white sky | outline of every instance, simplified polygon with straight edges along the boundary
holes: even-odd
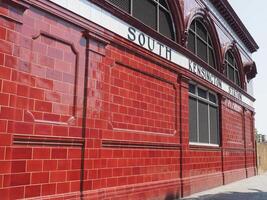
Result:
[[[258,133],[267,135],[267,69],[266,65],[267,61],[267,0],[254,0],[256,1],[248,0],[228,0],[242,21],[256,41],[259,46],[259,50],[255,53],[253,53],[253,59],[256,63],[258,73],[254,81],[254,95],[256,99],[255,105],[256,113],[256,128],[258,131]]]

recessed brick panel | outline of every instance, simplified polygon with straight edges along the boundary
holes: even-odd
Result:
[[[172,84],[157,77],[151,74],[140,72],[142,71],[136,71],[130,68],[121,65],[117,65],[111,69],[110,103],[111,117],[111,122],[114,129],[122,129],[132,131],[137,131],[158,133],[173,134],[175,130],[176,96],[176,90]]]
[[[221,112],[225,113],[223,115],[224,117],[222,123],[223,127],[223,131],[225,140],[227,147],[238,147],[236,148],[244,147],[244,136],[242,124],[243,124],[243,116],[242,111],[241,109],[237,110],[227,107]]]
[[[74,116],[75,114],[73,111],[75,99],[75,94],[76,88],[75,81],[77,74],[77,68],[76,64],[77,58],[76,52],[73,51],[71,46],[55,38],[53,38],[44,34],[34,38],[33,45],[33,57],[35,58],[32,63],[37,71],[33,71],[32,75],[35,75],[36,83],[36,87],[30,88],[30,97],[34,99],[35,104],[34,111],[42,112],[62,117],[58,118],[59,122],[64,122],[63,118]],[[36,120],[47,120],[43,118],[40,119],[36,116]],[[64,101],[64,97],[70,100],[69,102]],[[58,90],[60,84],[60,88],[64,88],[64,90]],[[63,50],[62,46],[66,46]]]

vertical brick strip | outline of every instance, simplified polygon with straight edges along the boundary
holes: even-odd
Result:
[[[83,111],[82,132],[82,138],[88,140],[85,140],[85,142],[82,147],[81,158],[81,172],[80,177],[81,175],[80,188],[80,198],[83,199],[84,195],[84,190],[88,190],[89,189],[88,182],[84,182],[91,178],[84,175],[89,171],[89,170],[92,166],[85,165],[87,159],[89,159],[90,153],[84,154],[89,151],[90,145],[89,147],[87,146],[91,144],[90,142],[90,138],[86,137],[86,135],[91,127],[89,127],[90,125],[87,121],[89,117],[87,114],[88,96],[88,88],[93,86],[89,85],[88,79],[90,78],[89,71],[89,67],[94,64],[96,63],[89,58],[93,57],[93,53],[96,53],[103,57],[105,56],[105,48],[108,43],[109,45],[109,42],[101,37],[97,37],[99,36],[95,35],[88,31],[84,31],[83,35],[86,39],[86,46],[85,71],[84,90]],[[98,49],[95,45],[91,45],[91,43],[95,43],[100,44]],[[87,135],[91,135],[92,134],[87,134]]]
[[[255,127],[255,112],[251,112],[252,117],[251,126],[252,141],[253,147],[253,159],[254,175],[258,174],[257,173],[257,142],[255,138],[255,129],[254,131]]]
[[[188,84],[189,80],[188,78],[184,76],[180,76],[179,79],[180,84],[180,88],[179,93],[180,91],[179,99],[179,103],[180,107],[179,111],[180,111],[179,115],[180,121],[180,142],[181,146],[180,157],[180,168],[181,188],[181,195],[182,197],[189,193],[189,189],[184,181],[184,178],[189,177],[190,169],[189,170],[188,160],[187,156],[189,156],[189,127],[188,123],[189,119],[189,108],[188,101],[189,103],[188,94]]]
[[[248,178],[248,172],[247,165],[248,167],[247,158],[247,151],[246,147],[247,149],[247,145],[246,136],[247,138],[245,129],[246,123],[245,121],[246,117],[246,110],[247,109],[243,108],[242,115],[242,130],[244,139],[243,143],[244,141],[244,156],[245,156],[244,160],[245,164],[246,178]]]
[[[222,173],[223,185],[225,184],[225,180],[224,167],[224,139],[225,141],[223,132],[224,131],[223,128],[223,124],[222,122],[224,117],[223,114],[223,105],[224,97],[221,95],[217,96],[219,97],[219,131],[220,137],[221,153],[221,161]]]
[[[1,64],[0,71],[0,158],[1,162],[0,169],[0,199],[8,199],[23,198],[24,192],[24,188],[20,185],[29,182],[29,174],[25,174],[25,161],[12,161],[13,150],[12,147],[12,134],[14,122],[22,117],[22,112],[15,105],[23,105],[25,99],[21,97],[18,103],[16,94],[18,89],[17,83],[14,81],[17,67],[16,47],[19,44],[17,39],[19,35],[16,31],[20,29],[23,24],[22,15],[23,17],[24,11],[29,7],[25,4],[23,4],[18,1],[8,0],[10,1],[4,0],[0,6],[0,18],[1,22],[0,29],[0,66]],[[9,186],[16,185],[13,189]]]

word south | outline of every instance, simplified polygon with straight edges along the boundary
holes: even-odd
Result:
[[[156,54],[168,60],[171,60],[172,56],[172,52],[171,48],[170,48],[141,32],[132,27],[129,27],[128,30],[128,36],[127,36],[129,40],[139,45]]]

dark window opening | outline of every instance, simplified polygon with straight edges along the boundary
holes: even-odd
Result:
[[[122,10],[128,13],[146,25],[153,29],[157,31],[166,37],[172,40],[175,40],[175,35],[173,22],[169,9],[167,2],[164,0],[108,0],[108,1]]]
[[[126,12],[130,13],[130,4],[131,6],[130,1],[132,0],[109,0],[110,2]]]
[[[172,21],[170,16],[168,12],[167,12],[161,8],[160,7],[159,14],[159,32],[166,36],[167,37],[173,39],[174,37],[174,33],[172,27]]]
[[[145,24],[154,29],[158,28],[157,27],[157,6],[153,1],[147,0],[141,0],[143,1],[138,0],[134,0],[133,7],[133,16],[140,20],[141,21]]]
[[[215,53],[210,36],[207,30],[203,24],[199,19],[197,19],[193,21],[190,26],[188,40],[187,44],[187,48],[196,55],[211,66],[215,68]]]
[[[232,50],[228,50],[226,53],[225,58],[225,76],[230,80],[236,84],[236,85],[241,86],[240,77],[238,68],[236,58],[235,60],[234,54],[230,51]]]
[[[189,100],[189,141],[192,143],[208,144],[219,145],[219,121],[218,104],[217,95],[210,91],[202,88],[194,84],[189,84],[189,95],[190,93]]]

